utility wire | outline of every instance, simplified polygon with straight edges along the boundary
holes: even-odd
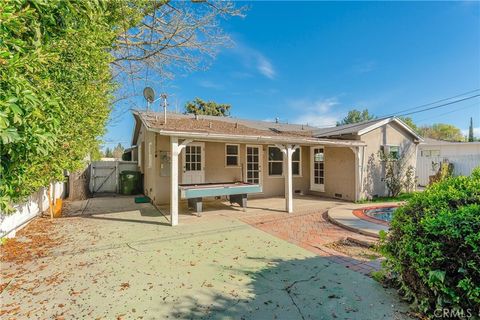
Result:
[[[431,117],[421,119],[416,122],[420,122],[426,120],[433,119],[449,114],[463,110],[471,108],[475,106],[478,106],[480,109],[480,104],[478,103],[474,103],[476,104],[469,105],[465,107],[460,108],[443,113],[435,115]]]
[[[411,108],[409,108],[398,112],[394,114],[397,116],[404,116],[413,114],[427,111],[439,108],[457,103],[468,100],[473,99],[480,96],[480,93],[475,95],[471,96],[446,103],[423,109],[415,111],[409,112],[404,112],[407,111],[417,109],[422,106]],[[348,129],[353,128],[365,125],[366,123],[376,121],[383,120],[391,117],[394,115],[388,115],[375,119],[349,126]],[[345,128],[340,127],[332,130],[320,133],[323,135],[329,135],[329,134],[344,130]],[[451,98],[462,96],[467,93],[465,93],[458,95],[440,100],[439,101],[423,105],[424,106],[431,105],[440,101],[445,101],[453,99]],[[480,91],[480,89],[467,92],[468,93],[477,92],[475,91]]]
[[[385,117],[393,116],[400,113],[409,111],[426,107],[439,103],[443,102],[456,98],[480,91],[480,89],[477,89],[459,94],[446,98],[429,103],[425,104],[419,106],[406,109],[403,110],[398,112],[395,112],[389,115],[385,115]]]
[[[450,102],[436,106],[431,107],[424,109],[401,114],[398,116],[404,116],[414,114],[431,110],[450,105],[457,103],[475,98],[480,96],[480,94],[476,94],[476,95],[471,96],[461,99]]]

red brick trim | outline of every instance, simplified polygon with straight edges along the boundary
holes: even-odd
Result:
[[[383,208],[397,207],[393,205],[384,205],[382,206],[376,206],[366,207],[359,209],[353,210],[353,214],[357,217],[363,220],[365,220],[370,222],[387,226],[389,226],[389,222],[383,220],[368,216],[364,213],[365,210],[369,210]]]

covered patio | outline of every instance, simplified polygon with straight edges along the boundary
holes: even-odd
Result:
[[[186,199],[196,212],[201,212],[204,200],[226,198],[243,206],[250,207],[246,199],[277,197],[276,202],[271,204],[272,208],[289,213],[296,213],[294,196],[303,196],[307,195],[353,201],[361,199],[366,146],[364,142],[350,138],[334,139],[317,137],[315,132],[316,128],[305,125],[246,120],[224,117],[185,115],[170,113],[160,117],[158,113],[134,111],[136,123],[132,144],[138,145],[139,168],[144,177],[144,193],[157,205],[163,207],[163,211],[168,212],[170,222],[173,227],[178,224],[181,211],[188,212],[179,202]]]
[[[266,201],[269,205],[265,209],[279,212],[300,213],[305,207],[305,199],[316,200],[326,191],[324,182],[325,148],[347,150],[352,153],[351,171],[353,175],[349,180],[343,183],[352,183],[354,190],[352,200],[358,200],[362,192],[363,171],[365,160],[365,145],[360,141],[332,141],[324,140],[320,141],[304,138],[294,138],[277,140],[271,139],[261,139],[256,136],[254,148],[258,149],[259,159],[257,165],[259,177],[252,179],[246,168],[244,177],[242,168],[242,181],[260,186],[261,192],[257,194],[252,194],[253,198],[269,196],[263,192],[268,187],[263,183],[266,176],[266,170],[261,169],[266,160],[269,166],[269,155],[262,157],[262,152],[264,148],[276,147],[282,154],[281,164],[283,173],[275,184],[283,183],[283,197],[277,196]],[[179,136],[173,134],[169,136],[171,153],[170,180],[170,201],[168,210],[172,227],[179,223],[179,216],[189,212],[185,201],[180,202],[178,191],[181,187],[179,175],[182,153],[190,145],[202,145],[206,143],[216,143],[228,141],[237,145],[244,145],[247,150],[252,147],[249,141],[254,138],[218,135],[220,136],[211,135],[206,139],[194,139],[195,135]],[[294,155],[296,151],[302,152],[308,155],[297,165],[305,167],[302,178],[309,188],[305,193],[294,189]],[[210,210],[217,210],[225,206],[225,202],[209,205]],[[256,208],[254,203],[249,200],[248,210]],[[251,166],[248,159],[251,155],[246,155],[247,168]],[[297,199],[304,199],[297,204],[294,204]],[[329,192],[337,197],[337,192]],[[206,157],[202,149],[202,158]],[[209,162],[201,165],[209,166]],[[163,206],[163,210],[167,210],[167,207]]]
[[[183,223],[187,224],[220,216],[230,216],[236,218],[249,218],[288,214],[285,210],[285,199],[282,197],[258,197],[249,199],[246,211],[238,205],[231,205],[227,199],[209,199],[204,202],[204,210],[201,216],[198,215],[189,208],[186,200],[180,200],[178,206],[179,218]],[[326,210],[336,205],[345,204],[344,201],[308,195],[295,195],[292,202],[293,208],[293,212],[297,215],[307,214]],[[156,206],[169,222],[171,218],[170,213],[170,204]]]

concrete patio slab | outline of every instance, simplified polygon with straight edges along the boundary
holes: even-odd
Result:
[[[161,319],[172,318],[189,319],[194,318],[217,319],[333,319],[404,319],[408,307],[399,300],[395,292],[384,288],[372,279],[342,267],[333,262],[246,224],[235,216],[243,213],[227,208],[223,213],[183,219],[183,224],[170,228],[167,219],[150,204],[134,204],[132,196],[112,198],[94,198],[83,204],[76,203],[76,216],[54,220],[51,225],[52,231],[58,233],[59,244],[44,256],[26,261],[20,267],[13,262],[1,262],[2,282],[8,281],[9,285],[1,294],[1,317],[7,319],[50,318],[65,319],[79,318],[98,319]],[[28,237],[28,225],[23,236]]]
[[[394,202],[388,203],[360,204],[351,203],[342,205],[332,208],[328,212],[328,217],[331,222],[336,224],[349,230],[362,234],[379,238],[380,231],[388,231],[389,227],[385,225],[380,224],[371,222],[360,218],[354,215],[352,211],[374,206],[376,207],[387,206],[396,206],[399,204]]]

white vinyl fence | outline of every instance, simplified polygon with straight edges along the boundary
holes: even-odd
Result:
[[[136,161],[93,161],[90,165],[90,193],[118,193],[120,188],[119,179],[119,174],[124,171],[138,171],[138,166]]]
[[[419,157],[417,162],[417,166],[416,170],[418,178],[418,184],[422,186],[428,185],[429,181],[429,176],[433,175],[437,172],[433,170],[432,162],[439,163],[445,160],[447,160],[454,165],[454,169],[453,176],[459,176],[461,175],[466,176],[470,175],[474,168],[480,166],[480,155],[459,155],[453,156],[449,156],[420,157]]]
[[[48,192],[49,188],[43,188],[31,195],[25,202],[13,206],[15,210],[12,214],[7,215],[3,213],[0,214],[0,237],[14,237],[16,232],[20,229],[33,218],[39,215],[49,208]],[[64,198],[65,190],[65,183],[53,183],[51,198],[53,199]]]

